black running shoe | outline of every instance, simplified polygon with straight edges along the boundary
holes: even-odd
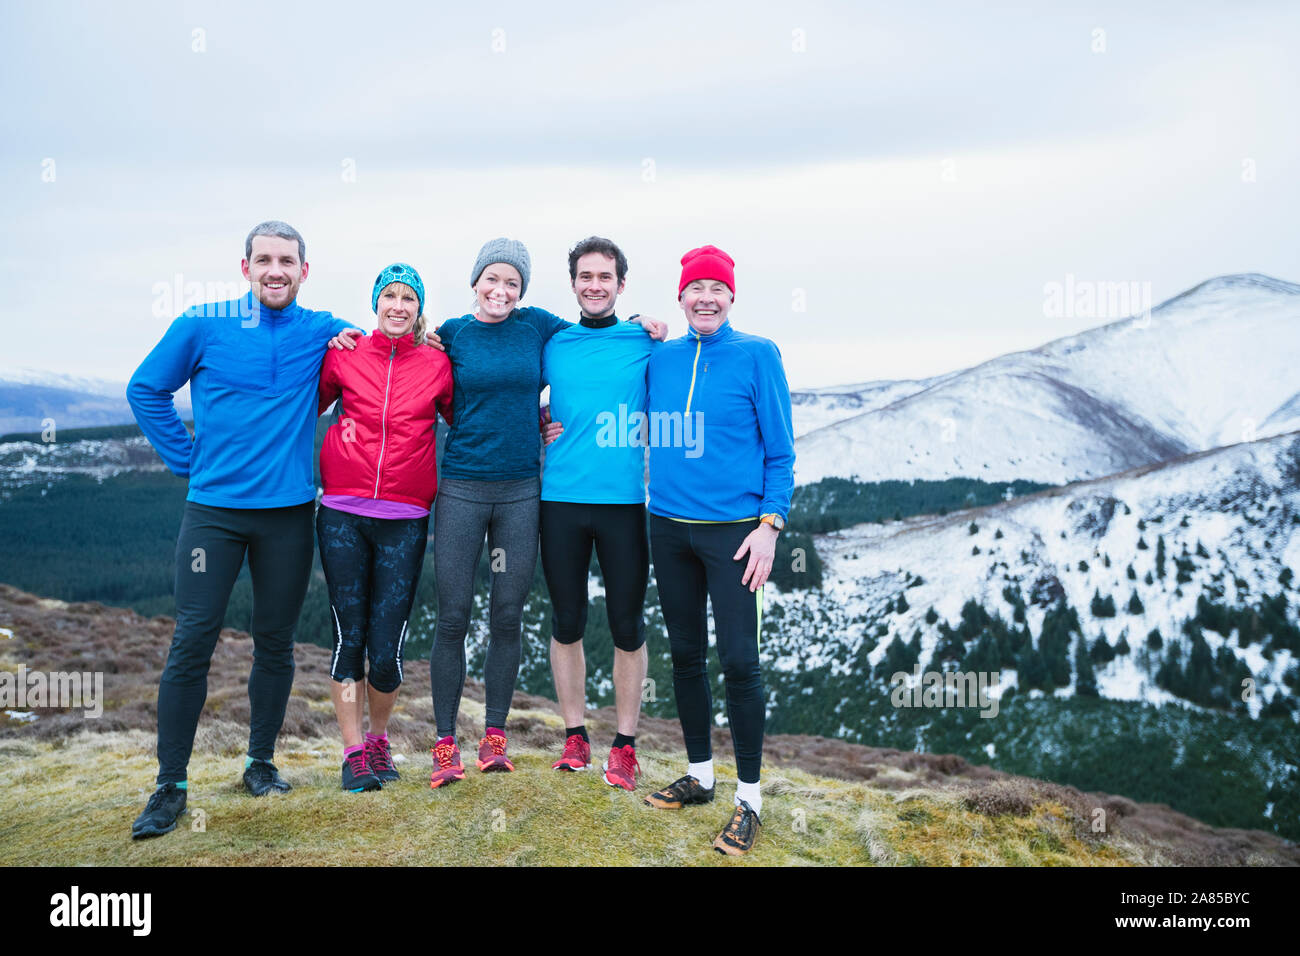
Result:
[[[697,779],[688,775],[680,778],[669,785],[645,798],[644,802],[654,807],[664,809],[676,809],[688,805],[705,804],[713,801],[715,788],[704,789]]]
[[[341,770],[342,789],[354,793],[382,789],[382,783],[380,779],[367,764],[365,751],[361,750],[344,759]]]
[[[159,836],[176,829],[178,817],[186,812],[187,790],[178,787],[172,782],[157,788],[150,797],[144,810],[134,821],[132,827],[132,839],[138,839]]]
[[[374,741],[367,739],[364,745],[366,759],[371,771],[384,783],[400,780],[400,774],[396,770],[392,760],[389,744],[387,740]]]
[[[761,829],[759,816],[746,801],[741,800],[738,804],[729,823],[713,842],[714,849],[727,855],[738,856],[747,853],[756,843]]]
[[[290,784],[280,776],[277,769],[271,762],[262,760],[254,760],[246,769],[243,776],[244,786],[252,796],[262,796],[271,792],[288,792],[291,788]]]

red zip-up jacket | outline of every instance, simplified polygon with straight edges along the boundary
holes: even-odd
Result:
[[[437,492],[436,451],[436,417],[439,412],[450,425],[453,413],[452,363],[442,351],[428,346],[416,347],[412,334],[393,341],[378,330],[359,342],[355,351],[329,350],[322,364],[318,395],[319,415],[341,397],[340,420],[329,427],[321,449],[320,466],[325,494],[358,496],[430,507]]]

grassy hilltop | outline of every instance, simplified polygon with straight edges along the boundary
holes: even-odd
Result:
[[[254,801],[239,783],[247,732],[246,680],[252,641],[228,629],[217,648],[190,776],[190,812],[176,832],[155,840],[131,842],[128,828],[153,786],[154,697],[173,622],[99,604],[71,604],[39,598],[0,584],[0,626],[14,633],[0,644],[0,671],[105,671],[104,716],[89,720],[79,711],[40,710],[36,719],[0,718],[0,748],[10,775],[0,800],[0,864],[75,865],[995,865],[1300,864],[1300,848],[1263,832],[1211,828],[1165,807],[1004,774],[949,755],[916,754],[811,737],[771,736],[766,745],[764,829],[756,851],[738,862],[711,851],[711,840],[727,820],[734,786],[729,739],[722,728],[714,732],[720,777],[717,803],[707,807],[656,812],[639,797],[681,774],[685,761],[676,721],[647,717],[637,738],[643,786],[633,795],[604,786],[597,772],[569,775],[549,770],[562,742],[563,723],[549,700],[517,694],[508,729],[517,773],[489,775],[468,769],[466,781],[432,792],[428,786],[432,721],[427,669],[413,662],[390,731],[403,779],[374,794],[347,794],[338,790],[339,742],[328,697],[327,651],[307,644],[296,648],[298,674],[275,760],[295,791]],[[465,746],[481,733],[482,688],[469,684],[458,730]],[[597,754],[613,736],[613,713],[609,708],[592,712],[588,721]]]

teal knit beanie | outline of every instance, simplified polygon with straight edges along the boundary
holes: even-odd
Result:
[[[377,312],[379,296],[383,289],[393,282],[399,282],[410,286],[416,293],[419,305],[419,311],[422,315],[425,296],[424,286],[418,272],[410,265],[403,263],[395,263],[385,268],[375,280],[372,295],[372,311]]]

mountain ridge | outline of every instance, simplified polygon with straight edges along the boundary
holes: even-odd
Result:
[[[1300,424],[1300,399],[1289,371],[1300,358],[1300,285],[1257,274],[1218,276],[1161,303],[1147,316],[1131,316],[927,379],[869,385],[853,393],[848,387],[795,393],[797,482],[803,485],[829,476],[874,480],[965,476],[991,480],[1028,479],[1056,484],[1114,473],[1147,462],[1293,428]]]

